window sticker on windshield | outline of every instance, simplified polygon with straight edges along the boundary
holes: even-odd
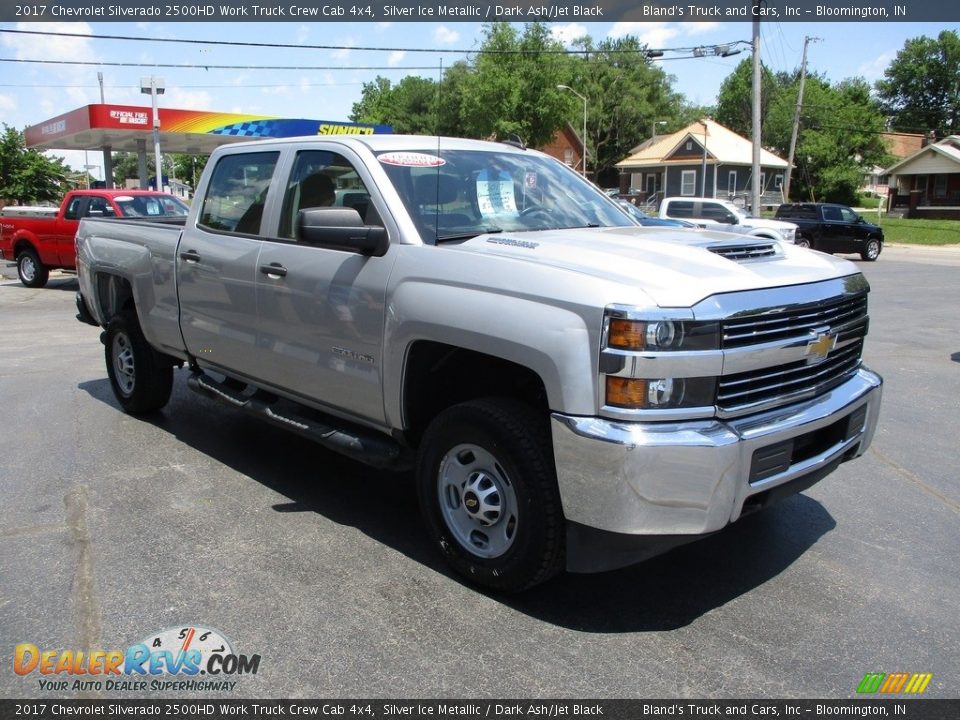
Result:
[[[535,189],[537,186],[537,172],[526,172],[524,181],[526,189]]]
[[[509,173],[502,171],[497,172],[495,176],[487,170],[483,170],[478,174],[476,183],[479,211],[483,217],[492,217],[505,214],[517,214],[517,209],[513,180]]]
[[[438,156],[424,153],[410,152],[390,152],[378,156],[378,160],[384,164],[406,167],[439,167],[445,165],[446,161]]]

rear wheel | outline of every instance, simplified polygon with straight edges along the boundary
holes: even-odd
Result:
[[[114,317],[107,327],[105,339],[105,359],[109,378],[115,396],[125,411],[133,414],[150,412],[161,408],[168,402],[172,388],[173,370],[171,366],[163,364],[157,354],[145,340],[134,311],[128,310]]]
[[[49,277],[49,271],[41,262],[35,250],[31,248],[25,248],[17,257],[17,265],[18,275],[21,283],[27,287],[34,288],[39,288],[45,286]]]
[[[882,244],[878,238],[868,238],[861,253],[861,258],[866,261],[876,261],[881,253]]]
[[[423,437],[417,469],[418,496],[429,533],[449,564],[468,579],[486,587],[505,592],[518,592],[550,579],[563,568],[563,519],[546,419],[528,406],[510,399],[485,399],[452,406],[436,417]]]

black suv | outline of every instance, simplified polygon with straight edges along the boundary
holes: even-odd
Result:
[[[864,260],[874,261],[879,257],[884,241],[883,230],[879,226],[868,223],[848,206],[826,203],[787,203],[779,206],[776,213],[777,220],[787,220],[798,225],[795,242],[797,246],[808,247],[828,253],[859,253]]]

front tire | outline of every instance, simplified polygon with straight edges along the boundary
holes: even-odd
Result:
[[[810,240],[806,236],[800,235],[796,235],[794,242],[795,246],[809,249],[812,248],[812,244]]]
[[[42,264],[36,251],[31,248],[26,248],[18,255],[16,260],[19,279],[23,285],[29,288],[40,288],[45,286],[49,277],[49,270]]]
[[[105,360],[112,389],[117,400],[125,411],[132,414],[146,413],[160,409],[168,402],[172,390],[173,368],[162,363],[157,354],[145,340],[134,311],[127,310],[116,316],[108,324],[105,336]]]
[[[417,471],[418,498],[431,539],[439,546],[447,562],[459,573],[479,585],[503,592],[519,592],[550,579],[564,567],[564,523],[546,417],[524,404],[510,399],[483,399],[454,406],[440,413],[427,428],[420,450]]]
[[[861,258],[865,261],[877,261],[882,249],[882,244],[880,240],[876,238],[867,238],[863,251],[861,253]]]

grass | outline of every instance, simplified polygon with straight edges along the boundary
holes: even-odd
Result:
[[[898,243],[937,246],[960,244],[960,221],[952,220],[909,219],[891,218],[884,216],[879,220],[876,212],[869,211],[861,213],[867,222],[878,224],[883,228],[885,241],[889,243]]]

